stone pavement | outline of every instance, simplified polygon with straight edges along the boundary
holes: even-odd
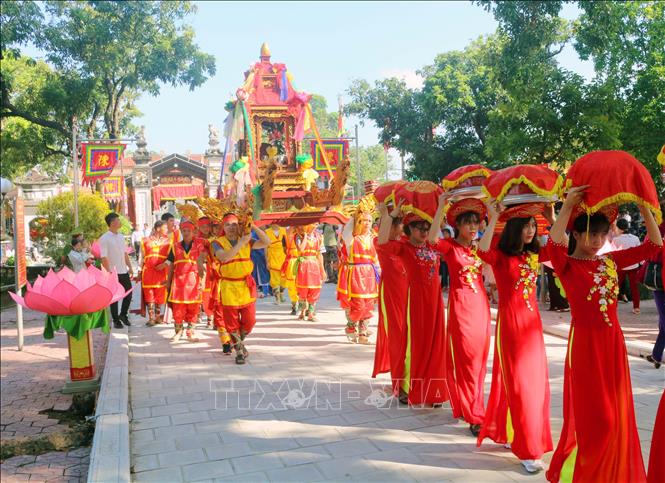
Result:
[[[16,342],[16,311],[14,307],[4,309],[0,314],[0,346],[2,363],[0,369],[1,382],[0,405],[0,440],[4,441],[19,438],[32,438],[67,431],[68,426],[39,412],[50,409],[67,411],[72,403],[72,395],[61,394],[60,390],[69,378],[69,361],[66,333],[56,333],[54,339],[46,340],[42,337],[44,317],[41,313],[24,310],[24,350],[18,352]],[[53,452],[38,456],[19,456],[2,462],[2,481],[25,481],[31,474],[29,469],[37,468],[30,481],[46,481],[48,475],[62,479],[65,470],[75,462],[78,468],[70,473],[81,473],[84,480],[87,469],[87,462],[72,454],[75,450],[68,452]],[[96,329],[93,333],[94,349],[98,373],[102,374],[108,336]],[[49,465],[55,469],[51,472],[45,472]],[[72,479],[79,479],[72,474]]]
[[[390,381],[385,375],[370,380],[375,346],[350,345],[343,334],[344,316],[335,303],[333,287],[325,284],[317,323],[300,322],[290,315],[286,306],[277,307],[269,300],[259,301],[257,325],[247,344],[251,354],[246,366],[236,366],[232,357],[223,355],[213,331],[199,331],[201,342],[169,344],[172,328],[132,326],[130,332],[130,379],[132,476],[134,481],[318,481],[322,480],[381,481],[544,481],[544,475],[527,475],[511,452],[489,442],[478,448],[466,425],[453,419],[448,405],[440,409],[403,408],[382,396]],[[663,387],[663,373],[632,357],[630,361],[642,451],[647,459],[656,407]],[[562,423],[562,387],[566,340],[546,335],[552,395],[552,429],[556,444]],[[489,371],[486,380],[487,397],[491,377]]]

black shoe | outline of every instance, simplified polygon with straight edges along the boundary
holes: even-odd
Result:
[[[125,328],[124,327],[120,320],[115,319],[117,320],[113,320],[113,324],[114,328],[119,329]]]
[[[236,364],[242,365],[245,364],[245,355],[242,353],[237,353],[236,356],[235,360]]]
[[[131,324],[127,316],[128,315],[119,315],[119,320],[126,326],[131,326]]]
[[[231,345],[230,343],[226,343],[222,345],[223,353],[224,354],[231,354],[232,352]]]
[[[296,315],[297,313],[296,309],[297,308],[293,307],[292,306],[291,315]]]
[[[481,426],[480,424],[470,424],[469,429],[471,433],[474,437],[477,437],[478,436],[480,432]]]
[[[656,369],[658,369],[661,367],[662,361],[658,361],[651,355],[647,355],[646,358],[647,361],[653,364]]]

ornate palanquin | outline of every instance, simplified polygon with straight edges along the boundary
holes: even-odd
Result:
[[[272,62],[268,46],[264,43],[261,48],[260,61],[254,64],[245,74],[245,83],[237,92],[238,100],[243,102],[246,113],[245,133],[239,144],[239,155],[249,155],[250,168],[261,186],[262,210],[269,212],[285,212],[289,210],[306,210],[324,213],[327,208],[341,204],[344,187],[348,175],[349,163],[348,158],[340,161],[327,189],[319,189],[314,182],[309,189],[296,160],[296,156],[310,149],[308,141],[298,142],[296,132],[308,106],[309,96],[294,89],[286,65]]]

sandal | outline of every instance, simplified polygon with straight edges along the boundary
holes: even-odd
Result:
[[[658,369],[661,367],[662,361],[658,361],[651,355],[647,355],[646,358],[647,361],[653,364],[656,369]]]

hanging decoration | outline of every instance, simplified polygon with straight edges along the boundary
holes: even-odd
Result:
[[[123,155],[126,144],[112,143],[82,143],[82,185],[91,184],[110,175],[117,163]]]
[[[102,180],[101,191],[103,196],[105,200],[110,201],[116,202],[121,200],[123,195],[124,188],[121,176],[109,176]]]
[[[344,139],[337,139],[333,140],[327,139],[323,139],[320,147],[318,140],[310,140],[310,149],[311,155],[314,160],[314,169],[320,172],[328,172],[322,155],[321,148],[325,150],[331,171],[335,172],[339,163],[346,157],[348,156],[349,144],[348,140]]]

